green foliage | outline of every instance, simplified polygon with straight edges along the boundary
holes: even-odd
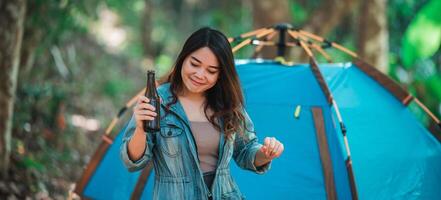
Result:
[[[125,80],[123,79],[110,79],[112,80],[105,81],[104,87],[102,91],[110,98],[114,98],[118,96],[128,88],[130,88],[131,85]]]
[[[44,163],[42,163],[37,160],[36,160],[29,156],[26,156],[22,161],[20,164],[25,168],[31,168],[35,169],[39,171],[43,171],[45,168],[43,164]]]
[[[28,16],[26,22],[26,26],[28,30],[38,29],[43,32],[44,37],[40,44],[40,48],[47,49],[52,45],[58,43],[60,39],[68,37],[73,33],[78,32],[87,32],[87,22],[96,18],[95,9],[98,5],[99,0],[83,0],[73,1],[65,0],[61,1],[57,0],[36,0],[34,1],[30,0],[28,3]]]
[[[160,55],[155,61],[155,63],[157,74],[157,78],[163,77],[173,66],[174,63],[173,59],[168,56],[164,55]]]
[[[428,91],[426,92],[435,98],[435,99],[438,103],[441,102],[441,78],[439,75],[435,75],[430,77],[425,81],[427,89]]]
[[[293,20],[291,21],[295,22],[293,24],[294,27],[298,27],[306,21],[308,16],[308,12],[303,6],[298,3],[291,1],[290,2],[290,10],[293,17]]]
[[[390,2],[388,9],[390,48],[389,60],[390,66],[388,75],[398,81],[410,91],[413,95],[417,97],[436,115],[440,117],[441,113],[438,107],[441,106],[439,95],[441,92],[440,82],[439,78],[441,73],[439,68],[440,62],[440,56],[439,51],[441,40],[441,14],[439,11],[441,8],[441,2],[436,0],[422,1],[413,0],[401,1],[398,0]],[[415,113],[417,117],[427,124],[428,120],[423,111],[410,107]]]
[[[406,31],[405,35],[402,42],[402,55],[404,66],[408,68],[412,66],[418,60],[427,58],[431,56],[439,49],[441,42],[441,1],[437,0],[432,0],[421,9],[418,13],[415,18],[411,23]]]
[[[145,86],[145,72],[141,62],[144,58],[141,27],[141,23],[150,23],[152,30],[150,39],[154,50],[153,62],[159,78],[169,71],[186,37],[194,30],[202,26],[212,26],[221,30],[231,37],[253,30],[252,12],[247,3],[239,3],[235,1],[200,1],[196,4],[181,0],[163,1],[155,0],[151,1],[153,8],[152,19],[144,19],[143,14],[146,0],[29,0],[26,21],[26,33],[41,32],[41,38],[37,38],[38,46],[34,67],[28,76],[20,77],[13,122],[13,151],[21,171],[35,171],[38,184],[29,186],[34,193],[48,185],[53,185],[53,177],[62,177],[70,183],[77,181],[82,168],[98,144],[100,134],[122,105]],[[439,69],[441,55],[436,53],[439,49],[441,39],[440,20],[441,0],[393,0],[388,2],[388,18],[390,41],[390,76],[403,83],[412,94],[419,97],[433,111],[439,107],[441,99],[441,81]],[[117,26],[128,34],[122,50],[110,52],[92,31],[96,23],[101,22],[100,15],[103,10],[113,12],[117,17]],[[327,38],[355,51],[356,29],[356,20],[347,17],[330,33]],[[310,1],[289,1],[289,8],[294,19],[294,26],[300,27],[307,21],[313,11],[324,1],[312,0]],[[99,131],[95,132],[85,130],[72,124],[70,119],[73,114],[96,119],[102,123]],[[65,79],[60,75],[50,49],[55,46],[60,49],[61,55],[69,73],[69,78]],[[352,59],[346,54],[335,50],[327,51],[336,62],[346,62]],[[253,46],[247,46],[235,54],[235,58],[249,58],[253,51]],[[415,105],[411,103],[410,108],[424,123],[429,121],[427,115]],[[65,119],[66,127],[61,126],[60,118]],[[325,63],[325,59],[317,54],[318,60]],[[60,194],[66,195],[66,188]],[[22,148],[27,153],[21,154]]]

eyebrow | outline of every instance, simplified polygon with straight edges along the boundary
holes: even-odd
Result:
[[[200,60],[193,56],[191,56],[191,58],[200,63],[202,63]],[[221,67],[217,66],[211,66],[211,65],[208,67],[216,68],[217,69]]]

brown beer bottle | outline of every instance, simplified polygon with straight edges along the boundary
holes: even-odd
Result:
[[[147,73],[147,81],[145,95],[150,101],[149,102],[151,105],[155,107],[155,111],[157,114],[154,118],[153,120],[144,120],[144,122],[143,127],[145,132],[148,132],[153,133],[160,130],[160,102],[159,97],[157,93],[155,82],[155,72],[152,70],[148,70]]]

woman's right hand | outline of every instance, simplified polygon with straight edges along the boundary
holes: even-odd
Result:
[[[137,127],[142,129],[143,127],[143,121],[146,120],[153,120],[154,118],[157,114],[155,111],[155,107],[150,104],[149,103],[149,99],[146,97],[142,95],[139,95],[138,97],[136,106],[134,108],[134,113]]]

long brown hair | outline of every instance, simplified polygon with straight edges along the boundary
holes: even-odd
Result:
[[[226,36],[219,31],[206,27],[204,27],[193,33],[186,41],[181,51],[178,56],[173,68],[168,77],[167,82],[170,82],[170,88],[173,98],[167,107],[177,102],[177,94],[180,94],[184,87],[181,75],[182,66],[185,59],[193,52],[204,47],[208,47],[215,55],[220,65],[219,76],[215,85],[205,92],[206,98],[206,102],[204,106],[204,111],[205,115],[209,121],[217,130],[221,131],[221,122],[223,129],[225,138],[230,139],[233,133],[237,133],[241,134],[247,128],[243,111],[244,100],[237,72],[234,63],[234,58],[230,44]],[[210,117],[208,114],[208,109],[212,109],[213,113]]]

